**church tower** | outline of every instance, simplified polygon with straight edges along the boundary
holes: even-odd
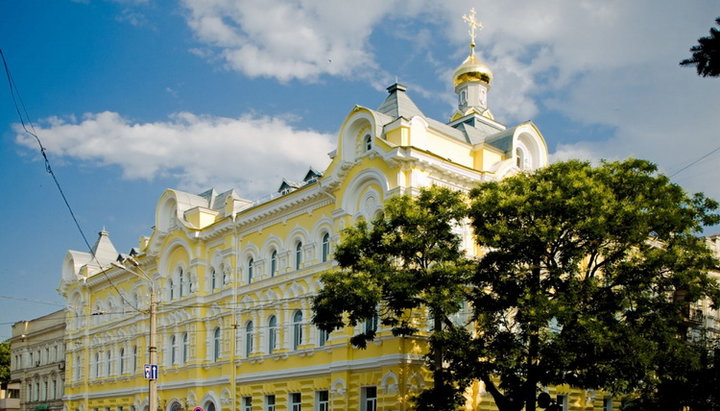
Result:
[[[487,100],[487,95],[493,78],[493,74],[489,67],[475,54],[475,30],[482,28],[482,25],[475,20],[476,11],[472,8],[469,16],[463,16],[463,20],[467,22],[470,27],[470,53],[466,60],[454,71],[453,80],[455,91],[458,96],[458,109],[452,117],[451,122],[467,116],[478,115],[493,119],[492,115],[488,109]]]

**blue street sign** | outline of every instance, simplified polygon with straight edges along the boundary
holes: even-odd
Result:
[[[154,380],[158,379],[158,365],[154,364],[145,364],[144,367],[144,378],[150,380]]]

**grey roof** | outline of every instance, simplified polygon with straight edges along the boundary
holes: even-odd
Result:
[[[379,112],[388,115],[394,119],[402,117],[409,119],[415,116],[425,117],[425,116],[405,92],[408,88],[398,83],[396,83],[387,88],[387,89],[390,94],[378,109]]]
[[[510,151],[512,148],[513,137],[517,126],[516,126],[487,137],[485,140],[486,143],[503,151],[506,152]]]
[[[92,251],[97,261],[92,261],[88,264],[93,264],[97,263],[101,266],[109,265],[111,262],[115,261],[119,253],[114,246],[109,237],[109,233],[104,230],[99,233],[98,239],[92,249]]]
[[[387,124],[401,117],[409,119],[415,116],[422,117],[428,124],[430,128],[434,129],[459,141],[472,145],[478,144],[486,141],[488,137],[498,133],[498,128],[492,126],[479,121],[460,122],[452,126],[425,116],[408,95],[406,87],[396,83],[387,88],[389,95],[378,109],[374,113],[383,124]]]

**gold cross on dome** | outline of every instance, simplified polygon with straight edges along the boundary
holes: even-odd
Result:
[[[471,47],[475,47],[475,30],[483,28],[482,24],[476,21],[476,12],[474,8],[471,8],[469,18],[467,15],[463,15],[463,19],[470,27],[469,33],[471,38]]]

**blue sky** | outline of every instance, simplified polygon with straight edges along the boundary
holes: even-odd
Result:
[[[698,38],[706,35],[720,11],[716,0],[677,2],[667,0],[605,1],[550,0],[546,1],[386,0],[355,2],[334,1],[130,0],[26,0],[0,2],[0,43],[26,107],[46,148],[53,168],[90,243],[105,227],[119,251],[126,252],[152,230],[156,202],[166,187],[198,192],[213,186],[220,190],[234,188],[247,199],[257,199],[277,189],[282,178],[301,179],[309,165],[323,170],[342,120],[356,104],[376,108],[385,100],[385,88],[398,79],[427,116],[446,120],[455,107],[450,75],[467,55],[468,30],[460,18],[474,6],[485,28],[477,34],[478,52],[496,74],[487,102],[498,120],[509,125],[532,119],[547,139],[553,159],[620,159],[632,156],[656,162],[669,176],[720,145],[720,79],[699,78],[693,69],[677,66]],[[0,340],[9,337],[11,324],[62,308],[62,299],[56,293],[62,260],[68,249],[87,249],[43,163],[34,140],[21,132],[5,79],[0,87],[0,214],[5,218],[0,243],[0,304]],[[720,152],[672,177],[688,190],[720,198]]]

